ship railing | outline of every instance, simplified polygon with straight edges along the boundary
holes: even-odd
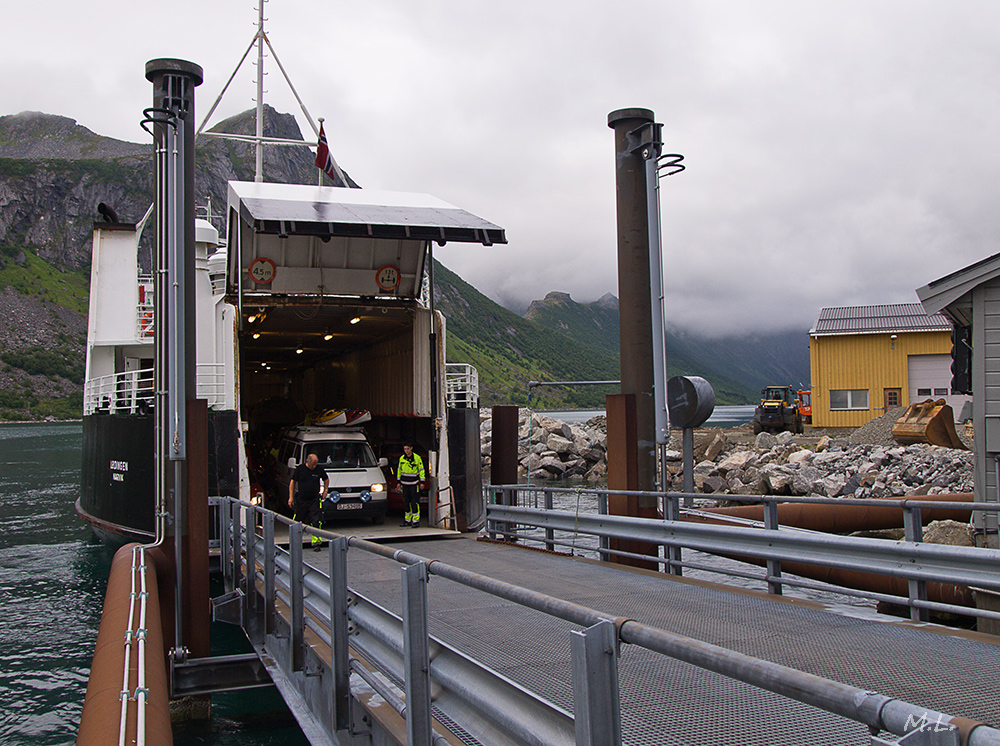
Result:
[[[213,602],[217,618],[241,622],[257,653],[293,711],[308,714],[309,727],[333,744],[356,730],[363,702],[372,701],[373,692],[405,719],[406,744],[450,743],[433,722],[452,724],[478,742],[544,745],[622,744],[622,691],[617,670],[624,646],[634,646],[735,679],[868,726],[872,733],[885,732],[904,737],[907,746],[958,742],[960,722],[964,744],[1000,744],[1000,729],[960,719],[916,705],[573,603],[396,548],[312,528],[233,498],[212,498],[218,503],[220,567],[228,594]],[[545,614],[550,625],[576,625],[565,633],[571,672],[565,684],[571,691],[572,713],[428,632],[427,585],[432,575]],[[401,615],[387,610],[348,586],[348,550],[370,552],[400,564]],[[302,544],[315,535],[330,543],[324,570],[305,563]],[[281,522],[289,528],[287,549],[275,543],[275,526]],[[182,688],[187,678],[184,667],[175,665],[173,678]],[[362,720],[373,731],[384,718],[368,716]],[[492,628],[479,631],[485,640],[496,634]],[[872,744],[893,743],[872,735]]]
[[[479,382],[477,369],[473,365],[456,363],[446,363],[445,389],[446,401],[447,406],[453,408],[478,408],[479,400]]]
[[[145,368],[88,379],[84,387],[84,415],[90,415],[99,412],[122,414],[151,413],[155,397],[153,368]],[[220,363],[196,365],[197,398],[206,399],[210,408],[224,405],[226,400],[225,393],[225,374],[224,365]]]
[[[727,501],[763,504],[762,522],[682,507],[706,495],[580,488],[564,488],[521,484],[487,486],[486,530],[491,538],[586,554],[606,561],[615,556],[651,563],[674,575],[682,575],[685,568],[759,582],[769,593],[780,595],[784,586],[865,599],[909,609],[911,620],[927,621],[932,613],[954,614],[1000,621],[1000,611],[928,599],[928,583],[951,584],[970,600],[975,594],[970,589],[994,594],[1000,592],[1000,549],[923,543],[922,511],[937,510],[1000,513],[1000,503],[918,499],[878,500],[878,509],[901,509],[905,541],[839,535],[779,525],[777,506],[781,503],[874,507],[870,499],[755,495],[725,495]],[[851,588],[782,574],[782,562],[799,564],[796,574],[803,575],[805,565],[904,579],[906,596],[873,589],[891,583],[868,583],[869,588]],[[609,515],[609,495],[657,500],[665,520]],[[655,553],[639,554],[623,549],[622,539],[645,542]],[[717,563],[706,565],[705,555],[728,558]],[[703,553],[685,561],[684,549]],[[715,524],[681,520],[686,516]]]
[[[136,308],[136,338],[142,340],[151,340],[154,335],[154,312],[153,277],[149,275],[141,275],[137,278],[138,286],[138,302]]]

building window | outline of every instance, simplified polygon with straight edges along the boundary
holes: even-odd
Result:
[[[899,407],[899,392],[893,391],[887,391],[886,394],[886,406],[891,408],[892,407]]]
[[[830,407],[831,411],[842,410],[865,410],[869,409],[868,390],[830,390]]]
[[[917,397],[930,397],[932,394],[932,389],[928,388],[917,388]]]
[[[949,396],[949,388],[934,388],[934,396],[940,397],[941,396]]]

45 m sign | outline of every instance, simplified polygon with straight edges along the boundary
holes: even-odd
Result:
[[[261,285],[270,283],[273,280],[276,273],[276,266],[273,261],[265,257],[261,257],[254,260],[249,267],[248,272],[252,280],[256,283]]]

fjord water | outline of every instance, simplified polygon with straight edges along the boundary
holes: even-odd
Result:
[[[113,552],[97,541],[75,514],[74,503],[79,495],[82,436],[81,423],[0,424],[0,706],[0,745],[58,746],[75,743]],[[212,721],[174,727],[174,744],[198,743],[213,746],[300,746],[308,743],[279,696],[272,689],[214,696]],[[239,630],[212,628],[213,654],[234,653],[247,644]]]

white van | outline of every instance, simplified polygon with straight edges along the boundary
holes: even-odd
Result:
[[[329,480],[329,490],[323,505],[322,520],[369,518],[376,525],[384,522],[388,506],[388,495],[385,476],[381,468],[387,466],[387,459],[376,459],[363,431],[359,428],[303,426],[290,429],[281,439],[278,449],[276,481],[279,501],[287,504],[289,483],[298,465],[304,462],[308,455],[315,453]]]

